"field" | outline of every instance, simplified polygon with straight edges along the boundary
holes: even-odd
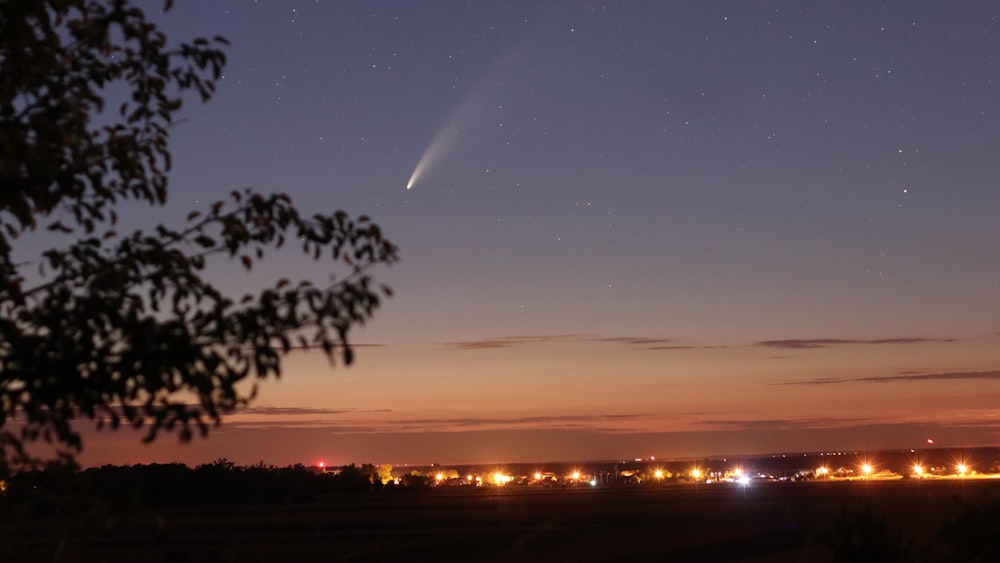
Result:
[[[943,552],[935,537],[942,523],[958,513],[962,502],[972,503],[1000,494],[1000,479],[942,479],[926,480],[807,482],[761,482],[745,488],[730,483],[673,485],[660,488],[613,488],[607,489],[378,491],[334,496],[310,502],[196,507],[130,512],[106,512],[57,517],[7,515],[0,531],[0,551],[3,562],[160,561],[248,562],[263,561],[597,561],[831,561],[831,551],[823,545],[841,515],[868,509],[914,544],[917,552],[934,558]]]

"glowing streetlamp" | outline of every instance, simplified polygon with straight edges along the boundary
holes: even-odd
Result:
[[[662,469],[656,469],[654,472],[654,477],[658,480],[662,480],[664,476],[664,473]]]
[[[968,472],[968,467],[963,463],[959,463],[956,468],[957,470],[958,475],[962,477],[966,476]]]
[[[871,476],[873,469],[871,465],[867,463],[866,463],[862,465],[861,469],[863,474],[866,478]]]
[[[919,478],[924,476],[924,471],[921,465],[917,464],[913,466],[913,472],[915,476]]]
[[[701,470],[696,468],[691,471],[691,475],[693,479],[698,480],[700,480],[702,476],[702,472]]]

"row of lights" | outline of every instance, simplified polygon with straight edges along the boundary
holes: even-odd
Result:
[[[745,485],[749,482],[749,478],[741,468],[736,468],[731,471],[735,481]],[[964,463],[958,463],[955,467],[955,473],[959,476],[965,477],[969,474],[969,467]],[[870,463],[866,463],[860,466],[862,474],[869,478],[874,472],[874,468]],[[691,478],[695,480],[703,479],[704,473],[701,469],[695,468],[690,471]],[[830,468],[823,466],[816,469],[816,475],[822,477],[830,476]],[[912,469],[914,475],[921,477],[925,475],[925,470],[921,465],[915,464]],[[653,476],[657,479],[663,479],[665,475],[664,471],[660,469],[656,469]]]
[[[491,474],[492,483],[499,486],[508,484],[513,480],[513,476],[498,472]],[[732,472],[735,481],[743,485],[749,484],[750,479],[741,468],[735,468]],[[865,477],[870,477],[874,472],[874,467],[869,463],[860,465],[860,470]],[[955,466],[957,475],[965,477],[969,472],[967,464],[960,463]],[[701,480],[704,476],[704,472],[700,468],[695,468],[690,471],[690,477],[695,480]],[[816,469],[816,476],[825,477],[831,475],[828,467],[823,466]],[[919,477],[925,476],[924,469],[921,465],[917,464],[912,467],[913,474]],[[664,479],[666,475],[663,469],[654,469],[654,478],[658,480]],[[581,471],[573,471],[568,478],[573,481],[579,481],[582,477]],[[435,480],[439,483],[445,481],[444,473],[436,473]],[[482,478],[468,475],[466,480],[481,482]],[[536,481],[542,481],[543,473],[537,472],[533,476]]]
[[[955,467],[956,474],[960,476],[965,476],[969,474],[969,469],[967,465],[963,463],[958,463]],[[860,468],[863,475],[867,477],[871,476],[874,471],[874,467],[869,463],[864,463]],[[915,464],[912,468],[913,475],[920,477],[925,476],[925,469],[919,464]],[[829,469],[826,467],[821,467],[816,470],[816,474],[820,476],[825,476],[829,475]]]

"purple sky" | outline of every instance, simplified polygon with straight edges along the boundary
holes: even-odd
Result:
[[[161,219],[175,221],[241,187],[288,192],[303,208],[369,214],[401,248],[401,263],[376,274],[397,291],[370,325],[354,333],[358,356],[355,367],[330,369],[321,357],[289,358],[284,379],[264,385],[254,409],[230,417],[210,439],[178,447],[171,436],[145,447],[129,432],[90,438],[83,463],[179,460],[196,464],[224,456],[243,463],[468,462],[687,455],[923,445],[930,436],[943,446],[998,443],[1000,373],[1000,7],[993,2],[670,2],[477,2],[227,1],[180,2],[160,20],[173,38],[220,34],[230,39],[229,62],[216,98],[204,106],[191,102],[172,134],[171,200]],[[326,280],[330,265],[277,254],[248,276],[225,264],[214,273],[234,294],[262,286],[280,276]]]

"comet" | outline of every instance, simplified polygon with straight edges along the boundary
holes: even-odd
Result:
[[[431,166],[438,161],[443,153],[449,152],[452,147],[461,136],[462,132],[468,129],[470,124],[474,122],[477,115],[479,115],[482,97],[475,95],[478,88],[474,88],[459,107],[452,111],[446,120],[444,125],[432,139],[418,161],[406,185],[407,190],[411,190]]]
[[[496,60],[488,72],[484,73],[469,90],[458,106],[448,114],[442,126],[432,139],[418,161],[406,185],[406,190],[410,190],[420,181],[429,170],[438,164],[445,154],[450,152],[460,139],[466,136],[470,130],[479,129],[489,121],[503,94],[504,85],[517,81],[504,79],[508,76],[516,76],[521,64],[528,57],[528,52],[525,48],[509,49]]]

